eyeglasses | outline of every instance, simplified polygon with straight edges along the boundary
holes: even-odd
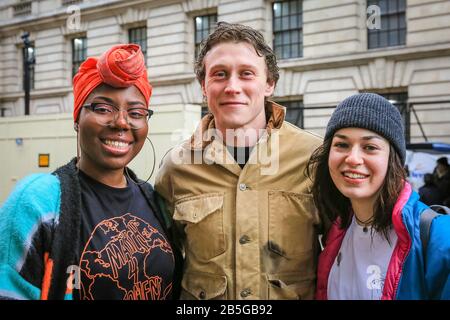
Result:
[[[149,119],[153,114],[153,110],[148,109],[144,108],[130,108],[126,110],[121,110],[116,106],[101,102],[94,102],[81,107],[86,108],[92,111],[98,124],[105,126],[109,126],[118,119],[120,113],[124,111],[127,113],[125,119],[132,129],[140,129],[144,127]]]

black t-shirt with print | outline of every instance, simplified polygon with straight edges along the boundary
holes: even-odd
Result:
[[[103,184],[91,178],[83,172],[79,171],[82,201],[80,253],[79,257],[80,277],[80,289],[73,292],[74,298],[91,300],[106,299],[129,300],[153,300],[170,299],[172,294],[172,280],[174,268],[174,258],[171,247],[162,228],[138,186],[127,178],[127,188],[114,188]]]

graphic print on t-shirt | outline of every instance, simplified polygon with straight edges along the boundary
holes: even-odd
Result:
[[[386,274],[383,274],[381,267],[377,265],[369,265],[367,268],[366,272],[368,276],[367,279],[366,284],[367,288],[371,293],[371,298],[372,300],[377,299],[382,296],[382,292],[384,285]]]
[[[81,279],[80,298],[90,300],[100,296],[105,290],[118,290],[111,295],[122,296],[124,300],[155,300],[164,299],[171,294],[172,282],[164,283],[160,275],[147,274],[147,270],[152,270],[147,265],[157,256],[168,254],[173,258],[172,250],[168,242],[160,232],[142,219],[128,213],[121,216],[101,221],[94,229],[81,255],[80,264],[80,273]],[[104,247],[93,251],[89,251],[91,241],[99,238],[104,239]],[[126,273],[126,277],[120,276]]]

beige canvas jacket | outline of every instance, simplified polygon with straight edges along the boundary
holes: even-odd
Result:
[[[165,157],[156,180],[155,188],[166,200],[175,222],[183,229],[185,253],[185,269],[182,284],[181,299],[312,299],[315,289],[316,263],[318,251],[317,228],[320,222],[310,191],[311,181],[303,175],[306,164],[311,154],[323,140],[284,121],[285,108],[269,101],[266,108],[269,118],[266,131],[252,151],[246,166],[242,170],[222,142],[206,129],[214,129],[214,120],[212,115],[205,116],[191,139],[170,151]]]

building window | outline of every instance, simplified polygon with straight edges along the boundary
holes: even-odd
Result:
[[[144,56],[145,60],[145,64],[147,64],[147,28],[148,27],[144,26],[143,27],[133,28],[128,30],[129,42],[130,43],[136,44],[140,46]]]
[[[201,116],[202,118],[209,113],[209,109],[208,106],[203,106],[202,104],[201,112]]]
[[[276,56],[280,59],[294,58],[303,56],[303,34],[302,27],[303,23],[302,18],[302,0],[290,0],[292,1],[274,2],[273,5],[273,46]]]
[[[200,49],[200,45],[202,41],[208,37],[208,35],[214,31],[217,21],[217,14],[214,14],[210,15],[198,16],[194,18],[195,28],[195,56],[196,58],[198,54]]]
[[[367,6],[375,5],[380,8],[381,20],[381,24],[380,29],[368,29],[368,49],[372,49],[379,48],[402,45],[405,45],[406,41],[406,0],[367,0]]]
[[[27,49],[23,48],[24,69],[23,76],[23,88],[25,88],[25,70],[26,66],[28,66],[30,81],[30,89],[34,89],[35,87],[34,83],[35,81],[35,62],[36,64],[35,57],[35,50],[34,45],[30,45],[28,48],[28,60],[25,64],[25,60],[27,55],[25,51]]]
[[[19,3],[13,5],[13,14],[15,17],[18,16],[30,15],[32,12],[32,2],[31,0],[27,1],[28,0],[21,0],[23,1],[19,1]]]
[[[81,63],[85,61],[87,57],[87,41],[86,37],[78,37],[80,38],[76,38],[72,39],[72,77],[77,73]]]
[[[395,106],[398,108],[402,117],[405,130],[405,137],[406,143],[410,143],[410,110],[407,104],[408,94],[404,92],[403,93],[399,93],[379,94],[384,97],[388,100]]]
[[[303,101],[299,100],[294,100],[296,101],[280,101],[279,103],[284,106],[286,107],[286,112],[285,121],[289,122],[295,125],[300,128],[304,128],[304,110]]]

